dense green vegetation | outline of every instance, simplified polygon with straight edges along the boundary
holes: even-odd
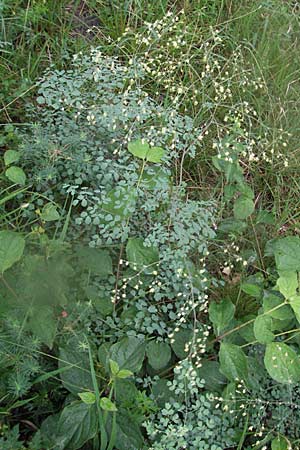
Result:
[[[152,0],[90,0],[82,1],[4,0],[0,3],[1,20],[0,61],[0,112],[1,116],[0,203],[0,449],[71,450],[201,450],[300,449],[300,329],[299,146],[300,61],[299,42],[300,3],[290,0]]]

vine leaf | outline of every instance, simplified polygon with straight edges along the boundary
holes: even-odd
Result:
[[[255,206],[253,200],[247,196],[243,195],[242,195],[235,201],[234,206],[234,215],[235,219],[240,220],[246,219],[248,217],[254,212]]]
[[[223,342],[220,347],[219,355],[220,365],[220,369],[223,374],[231,381],[236,381],[237,379],[241,381],[247,381],[248,377],[248,363],[247,358],[242,349],[238,345]]]
[[[209,308],[209,317],[215,328],[217,336],[228,326],[229,322],[233,319],[235,311],[235,307],[232,302],[228,299],[224,299],[219,302],[211,302]]]
[[[272,244],[272,249],[275,255],[276,264],[278,271],[300,271],[300,241],[299,237],[295,236],[289,236],[284,238],[277,240]]]
[[[290,347],[288,345],[281,342],[274,342],[267,345],[264,360],[265,367],[271,377],[276,381],[280,383],[290,384],[300,382],[300,360],[296,352]]]
[[[257,341],[263,344],[267,344],[273,341],[274,339],[274,335],[272,331],[273,321],[272,317],[268,315],[258,315],[255,320],[254,323],[254,334]]]

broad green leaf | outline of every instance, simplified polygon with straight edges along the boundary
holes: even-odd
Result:
[[[280,276],[277,280],[277,285],[281,294],[287,299],[295,295],[298,288],[298,277],[297,272],[293,271],[289,272],[280,272],[279,274]]]
[[[152,392],[151,392],[154,397],[156,404],[161,408],[165,407],[165,403],[178,401],[176,402],[184,401],[184,394],[181,393],[175,394],[173,390],[172,392],[169,388],[168,384],[168,380],[163,378],[160,378],[153,383],[152,388]]]
[[[117,375],[120,369],[119,370],[119,366],[118,363],[110,359],[109,362],[110,368],[110,372],[111,370],[112,375]]]
[[[262,294],[263,290],[262,290],[261,286],[257,285],[258,284],[248,283],[246,282],[241,284],[241,290],[247,294],[251,296],[256,298],[260,298]]]
[[[72,393],[77,395],[78,393],[86,390],[93,391],[93,384],[90,372],[90,367],[88,353],[81,348],[80,337],[74,337],[67,345],[59,349],[59,368],[65,367],[69,367],[71,368],[60,374],[63,386]]]
[[[126,337],[111,346],[109,353],[109,357],[119,365],[120,369],[126,369],[132,371],[133,373],[137,372],[141,369],[143,362],[145,354],[145,346],[144,342],[134,337]]]
[[[57,438],[56,440],[59,445],[59,448],[73,450],[81,449],[87,441],[91,440],[97,434],[97,415],[95,405],[91,405],[79,401],[75,401],[68,405],[63,409],[59,419],[58,426],[56,432]]]
[[[79,247],[77,250],[77,255],[79,259],[78,262],[82,269],[91,271],[95,275],[102,278],[105,278],[112,273],[112,260],[110,256],[108,251],[94,248],[86,247]]]
[[[237,391],[237,387],[235,382],[229,382],[223,391],[222,395],[223,399],[222,403],[222,407],[229,410],[235,410],[237,401],[236,400]]]
[[[87,297],[91,302],[95,308],[102,316],[106,316],[112,313],[113,311],[113,304],[108,292],[107,293],[102,291],[99,292],[99,288],[94,285],[91,285],[87,286],[85,290],[84,290]],[[98,269],[99,271],[99,266]]]
[[[264,360],[265,365],[266,369],[271,377],[278,382],[287,384],[298,383],[300,380],[300,360],[298,355],[292,348],[285,344],[281,342],[274,342],[266,345],[266,350]]]
[[[59,219],[60,217],[60,216],[54,204],[52,203],[46,203],[43,208],[40,216],[43,221],[54,221]]]
[[[228,234],[242,234],[245,230],[247,227],[247,223],[240,220],[237,220],[233,218],[228,218],[223,220],[220,224],[218,228],[218,232],[220,232]]]
[[[59,413],[53,415],[49,415],[42,423],[40,427],[41,434],[43,439],[43,444],[44,444],[46,448],[56,448],[56,444],[58,444],[57,441],[56,443],[58,426],[60,415]]]
[[[109,363],[110,355],[109,355],[111,344],[107,342],[105,342],[99,346],[97,354],[98,355],[98,359],[101,365],[105,370],[107,372],[109,372],[110,366],[109,368]]]
[[[15,166],[10,166],[5,172],[6,177],[11,181],[14,183],[22,185],[24,185],[26,181],[26,176],[23,170],[19,167]]]
[[[130,189],[129,187],[121,190],[118,188],[113,189],[109,192],[105,201],[101,205],[102,209],[107,213],[108,220],[107,218],[108,224],[112,219],[115,220],[111,223],[120,222],[129,218],[133,213],[135,207],[137,195],[136,189]]]
[[[235,219],[239,220],[243,220],[250,216],[254,211],[255,207],[253,200],[246,196],[242,195],[235,201],[234,206],[234,215]]]
[[[238,183],[242,183],[243,181],[243,172],[238,162],[239,161],[229,162],[231,161],[226,161],[225,158],[219,158],[214,156],[213,158],[212,156],[212,161],[214,165],[217,169],[225,174],[226,180],[229,183],[237,182]]]
[[[272,249],[275,255],[276,264],[278,271],[300,271],[300,238],[296,236],[290,236],[280,239],[279,239],[272,243]]]
[[[25,245],[25,240],[22,235],[17,232],[13,231],[8,231],[4,230],[0,232],[0,271],[2,274],[8,269],[16,262],[20,260],[23,254]]]
[[[300,296],[298,295],[294,295],[296,296],[292,296],[289,300],[289,304],[292,308],[296,317],[296,318],[300,324]]]
[[[171,358],[171,349],[169,345],[167,343],[151,341],[147,346],[146,351],[149,363],[154,370],[158,370],[162,369],[167,366]]]
[[[235,184],[229,184],[224,187],[224,200],[227,202],[229,202],[233,197],[236,192],[238,192],[238,186]]]
[[[96,401],[96,397],[94,393],[92,392],[80,392],[82,393],[78,393],[78,395],[83,402],[87,404],[94,404]]]
[[[228,182],[234,182],[241,183],[243,180],[243,172],[238,162],[230,163],[228,163],[226,162],[225,170],[224,171],[227,183]]]
[[[241,194],[245,197],[247,197],[251,199],[253,199],[255,195],[253,191],[249,185],[244,182],[238,184],[238,189]]]
[[[38,305],[31,310],[30,310],[28,322],[27,327],[33,334],[39,338],[41,342],[45,344],[51,349],[56,335],[58,323],[57,317],[55,317],[53,309],[51,306],[43,305]]]
[[[142,175],[141,180],[141,185],[144,189],[151,190],[161,190],[161,186],[166,186],[170,184],[170,175],[168,171],[165,167],[159,166],[151,165],[147,166]]]
[[[134,382],[127,379],[116,378],[114,386],[115,386],[115,393],[116,401],[119,406],[121,404],[126,405],[131,405],[135,403],[138,396],[139,392],[134,383]]]
[[[171,346],[174,352],[179,359],[185,359],[188,355],[188,347],[187,349],[188,344],[192,339],[193,335],[193,331],[189,329],[180,328],[179,331],[174,333],[174,342],[171,343]]]
[[[284,305],[284,299],[278,294],[274,291],[265,291],[263,299],[263,307],[264,313],[268,312],[268,313],[272,318],[281,320],[292,319],[294,316],[293,312],[291,308],[288,304]],[[281,307],[272,311],[270,311],[280,305],[282,305]]]
[[[130,153],[137,157],[141,159],[146,159],[146,156],[150,148],[149,144],[146,142],[141,141],[143,140],[136,140],[128,143],[128,149]]]
[[[153,247],[148,247],[144,246],[144,242],[142,238],[129,238],[126,247],[126,251],[127,259],[131,267],[135,270],[141,270],[146,269],[147,272],[152,273],[156,269],[156,265],[159,261],[159,254],[157,248]]]
[[[213,324],[217,335],[221,334],[222,330],[223,330],[227,327],[234,316],[235,311],[235,307],[232,302],[228,299],[224,299],[219,302],[211,302],[209,306],[209,318]]]
[[[116,406],[110,399],[106,397],[102,397],[100,400],[100,406],[103,410],[111,412],[113,412],[117,411],[117,407]]]
[[[238,323],[238,325],[244,324],[250,321],[252,321],[246,325],[244,325],[238,330],[238,334],[247,342],[252,342],[256,340],[254,333],[253,327],[253,319],[257,318],[254,314],[250,314],[243,317],[242,317]]]
[[[17,162],[20,158],[20,154],[18,151],[12,150],[7,150],[4,154],[4,161],[6,166],[10,165],[15,162]]]
[[[116,415],[116,439],[114,449],[119,450],[137,450],[144,449],[144,442],[142,433],[139,425],[128,412],[124,409],[120,409]],[[111,432],[112,420],[112,413],[108,417],[108,421],[107,426],[109,436]]]
[[[258,224],[263,223],[261,224],[274,225],[276,224],[276,222],[274,214],[265,210],[260,210],[257,215],[256,219],[256,223]]]
[[[226,343],[222,342],[221,344],[219,353],[220,367],[221,372],[231,381],[241,380],[246,381],[248,380],[248,365],[247,358],[242,349],[238,346],[234,344]]]
[[[271,316],[267,315],[258,315],[255,320],[254,323],[254,333],[255,337],[259,342],[263,344],[267,344],[273,341],[274,339],[274,335],[271,330],[272,330],[273,320]]]
[[[165,153],[165,151],[163,148],[159,147],[151,147],[148,151],[146,155],[146,159],[148,162],[159,163],[163,157]]]
[[[271,445],[271,450],[288,450],[288,442],[286,438],[282,436],[278,435],[277,437],[272,440]]]
[[[227,383],[227,379],[220,371],[220,364],[216,361],[205,359],[201,359],[201,367],[197,369],[197,373],[201,379],[205,379],[205,387],[208,391],[213,392],[222,392]]]

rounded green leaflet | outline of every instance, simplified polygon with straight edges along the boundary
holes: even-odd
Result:
[[[265,367],[271,377],[275,380],[280,383],[291,384],[300,382],[300,361],[299,357],[295,351],[290,347],[286,344],[281,342],[274,342],[267,345],[264,360]]]
[[[279,435],[271,441],[271,450],[288,450],[288,440],[284,437],[280,435]]]
[[[141,140],[134,140],[136,141],[129,142],[128,145],[128,149],[130,153],[139,158],[145,160],[149,162],[157,163],[160,162],[165,153],[164,149],[160,147],[150,147],[148,143]]]
[[[141,140],[136,140],[128,143],[128,149],[131,154],[141,159],[146,159],[147,152],[149,151],[150,147],[148,143]]]
[[[20,158],[20,154],[18,151],[12,150],[7,150],[4,154],[4,161],[6,166],[7,166],[13,163],[18,161]]]
[[[24,185],[26,181],[26,176],[23,170],[19,167],[15,166],[10,166],[5,172],[6,177],[11,181],[14,183],[22,185]]]
[[[16,262],[20,260],[23,254],[25,246],[25,240],[21,234],[17,232],[13,231],[8,231],[4,230],[0,232],[0,271],[2,274],[8,269]]]
[[[102,397],[100,400],[100,405],[103,410],[113,412],[117,411],[117,407],[115,405],[110,399],[106,397]]]
[[[150,162],[156,163],[160,162],[163,157],[165,153],[164,149],[163,149],[160,147],[151,147],[147,153],[146,158],[147,161]]]
[[[43,208],[41,214],[41,219],[44,221],[54,221],[59,219],[60,217],[60,216],[54,204],[52,203],[47,203]]]
[[[83,402],[87,404],[94,404],[96,400],[96,397],[94,393],[89,391],[85,392],[78,393],[78,395]]]

